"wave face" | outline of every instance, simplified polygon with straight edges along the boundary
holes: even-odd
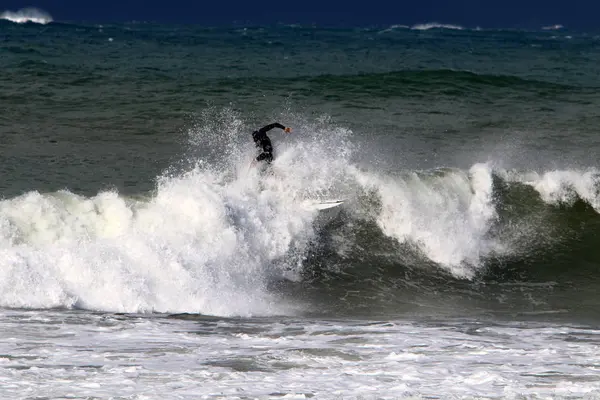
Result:
[[[36,8],[25,8],[14,12],[9,11],[5,11],[0,14],[0,19],[7,20],[16,23],[26,23],[28,22],[42,24],[47,24],[53,21],[52,17],[46,12]]]

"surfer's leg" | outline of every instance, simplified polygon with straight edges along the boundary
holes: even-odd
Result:
[[[265,151],[258,155],[259,156],[255,159],[258,161],[265,161],[270,164],[273,160],[273,157],[272,152],[267,152]]]

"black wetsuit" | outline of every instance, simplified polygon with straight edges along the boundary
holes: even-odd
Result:
[[[252,135],[254,141],[257,147],[262,149],[262,152],[256,157],[256,161],[265,161],[270,164],[273,160],[273,149],[272,144],[270,139],[266,133],[271,130],[275,128],[279,128],[285,130],[284,126],[278,123],[273,123],[253,132]]]

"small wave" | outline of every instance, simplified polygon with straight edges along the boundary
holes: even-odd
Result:
[[[542,30],[560,30],[564,28],[564,26],[559,24],[554,24],[556,25],[546,26],[542,27]]]
[[[448,24],[442,24],[434,22],[430,22],[432,23],[417,24],[412,26],[411,29],[416,30],[444,29],[463,30],[464,30],[464,27],[460,26],[460,25]]]
[[[406,25],[398,24],[394,24],[385,29],[378,32],[379,33],[383,33],[392,32],[401,29],[410,29],[410,26]]]
[[[53,21],[52,17],[46,12],[42,10],[35,8],[25,8],[15,12],[9,11],[5,11],[0,15],[0,19],[7,20],[16,23],[25,23],[29,22],[41,24],[47,24]]]
[[[335,93],[341,96],[363,94],[369,96],[375,95],[383,97],[405,96],[430,94],[456,96],[472,96],[476,93],[486,93],[490,90],[506,91],[510,92],[521,91],[558,95],[564,93],[575,92],[586,89],[545,81],[508,75],[480,74],[465,70],[438,69],[440,70],[407,70],[382,73],[375,73],[351,75],[323,75],[304,79],[315,87],[315,91],[326,92],[330,94]]]

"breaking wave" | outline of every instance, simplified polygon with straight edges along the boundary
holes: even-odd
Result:
[[[312,122],[290,113],[281,116],[282,121],[296,128],[291,136],[274,131],[277,156],[270,170],[248,168],[254,152],[247,135],[254,129],[232,110],[207,110],[190,130],[190,145],[185,164],[175,166],[157,179],[156,191],[132,198],[109,190],[87,198],[67,190],[50,193],[29,192],[0,202],[0,307],[48,308],[61,307],[120,312],[186,312],[219,315],[287,315],[310,310],[310,291],[325,287],[326,293],[359,293],[358,305],[384,294],[386,298],[408,296],[412,287],[423,288],[442,280],[436,291],[465,282],[508,279],[506,273],[526,263],[545,266],[548,257],[600,259],[594,248],[600,228],[600,172],[593,170],[518,171],[495,169],[491,163],[476,163],[467,170],[443,168],[422,171],[410,170],[388,173],[359,166],[352,161],[354,147],[350,130],[333,125],[327,117]],[[345,199],[343,206],[330,212],[319,212],[305,206],[307,200]],[[303,288],[303,296],[291,295],[297,284]],[[417,283],[425,275],[427,284]],[[195,153],[204,148],[204,157]],[[397,289],[400,281],[406,290]]]
[[[463,30],[465,28],[459,25],[451,24],[443,24],[435,22],[429,22],[431,23],[416,24],[411,27],[411,29],[416,30],[420,30],[441,29]]]
[[[44,11],[36,8],[25,8],[19,10],[15,12],[9,11],[5,11],[0,14],[0,19],[7,20],[16,23],[29,23],[47,24],[53,21],[51,15]]]

